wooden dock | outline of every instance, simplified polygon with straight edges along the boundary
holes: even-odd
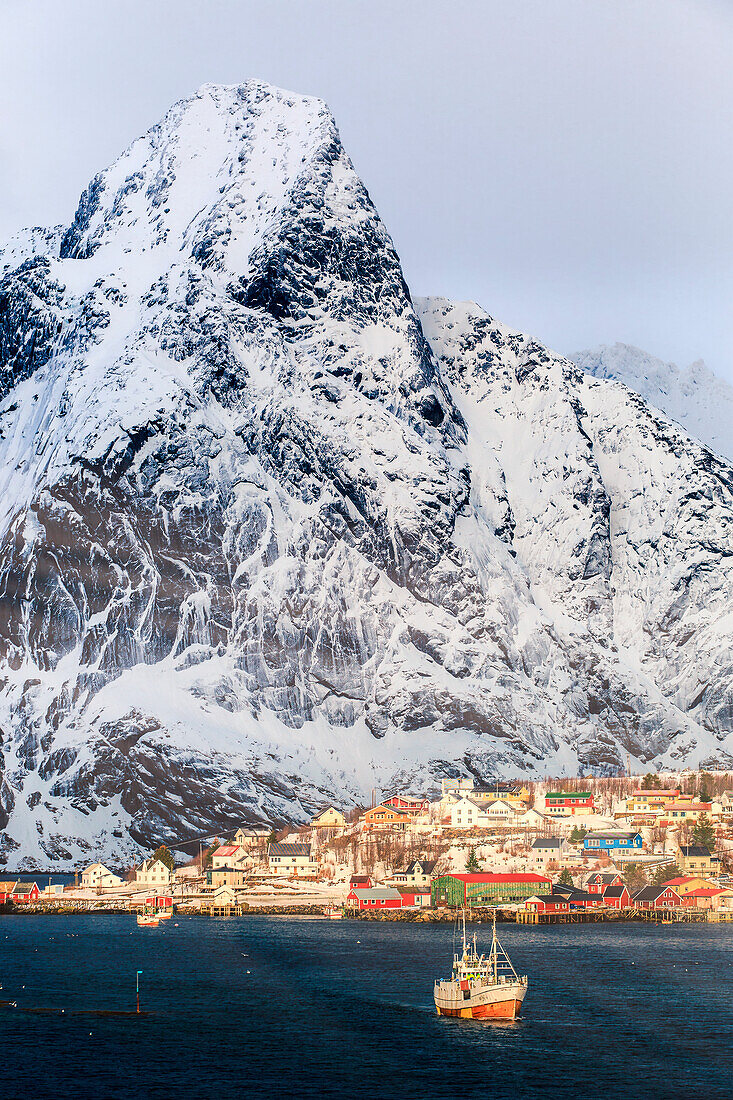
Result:
[[[701,923],[710,922],[733,922],[733,913],[718,913],[685,907],[665,909],[628,909],[624,910],[604,909],[581,910],[565,913],[541,913],[525,910],[516,910],[516,922],[520,924],[533,925],[639,921],[656,924]]]

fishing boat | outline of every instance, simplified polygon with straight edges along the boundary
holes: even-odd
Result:
[[[343,916],[343,912],[342,908],[335,905],[326,905],[323,911],[325,917],[332,920],[340,920]]]
[[[475,933],[471,941],[466,940],[465,908],[462,913],[463,923],[462,953],[454,955],[452,977],[444,980],[436,980],[434,988],[434,1001],[439,1015],[473,1019],[516,1019],[520,1013],[528,986],[528,976],[519,976],[497,938],[495,914],[493,918],[492,944],[488,955],[478,954]]]

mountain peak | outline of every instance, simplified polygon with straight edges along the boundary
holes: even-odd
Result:
[[[577,353],[571,357],[585,372],[597,378],[622,382],[667,416],[682,425],[688,433],[729,460],[733,460],[733,387],[709,369],[703,360],[697,360],[685,369],[664,361],[632,345],[618,342]]]
[[[535,341],[500,324],[474,304],[431,300],[414,307],[394,246],[321,101],[250,81],[238,86],[208,85],[181,102],[89,184],[70,228],[22,234],[0,257],[0,860],[16,860],[20,842],[27,867],[78,863],[89,851],[126,860],[141,842],[234,829],[244,821],[297,819],[322,802],[358,803],[372,787],[432,786],[446,768],[486,775],[616,769],[624,753],[654,764],[730,759],[730,582],[732,473],[623,387],[592,379]]]

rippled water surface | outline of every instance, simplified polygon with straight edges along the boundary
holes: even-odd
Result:
[[[17,1002],[17,1008],[0,1008],[0,1062],[4,1081],[22,1080],[24,1096],[124,1098],[335,1097],[564,1097],[727,1098],[733,1097],[733,926],[697,925],[663,928],[637,925],[540,927],[499,926],[500,935],[517,968],[531,977],[524,1018],[514,1024],[438,1019],[432,1003],[432,981],[449,972],[454,935],[451,926],[254,917],[223,920],[182,917],[154,929],[137,928],[132,917],[0,917],[0,999]],[[96,1014],[135,1010],[135,971],[140,970],[143,1017]]]

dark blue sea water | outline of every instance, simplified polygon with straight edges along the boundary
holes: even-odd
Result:
[[[531,975],[523,1020],[504,1024],[437,1018],[432,1003],[432,979],[449,971],[454,933],[450,926],[254,917],[237,919],[180,918],[156,929],[138,929],[131,917],[30,917],[0,916],[0,998],[17,1001],[18,1009],[0,1009],[0,1063],[3,1081],[22,1080],[23,1094],[34,1097],[163,1098],[297,1097],[443,1098],[604,1097],[728,1100],[733,1096],[733,928],[729,925],[500,927],[500,935],[518,969]],[[143,1017],[97,1016],[95,1010],[134,1010],[136,970],[140,969]],[[38,1008],[56,1010],[50,1014],[26,1013]]]

